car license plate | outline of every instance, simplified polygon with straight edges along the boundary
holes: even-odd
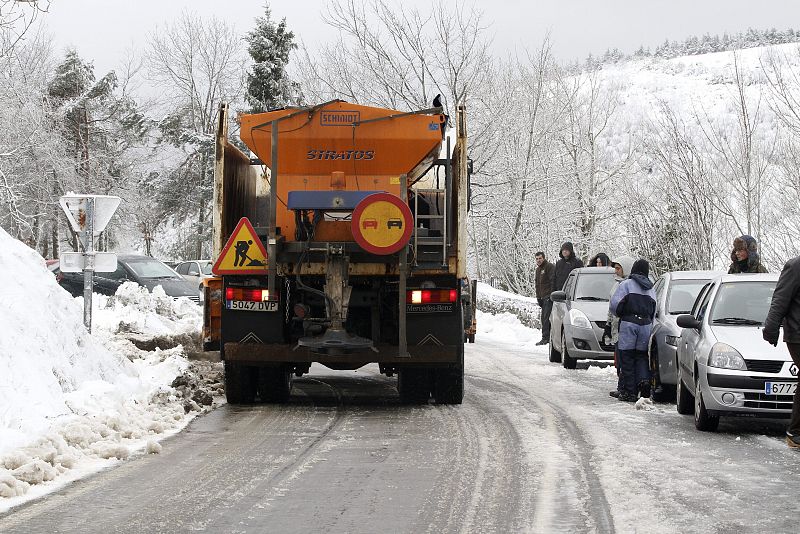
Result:
[[[227,300],[226,305],[227,309],[238,310],[272,312],[277,311],[278,307],[278,301],[247,301]]]
[[[765,393],[769,395],[794,395],[796,391],[797,387],[797,382],[765,382]]]

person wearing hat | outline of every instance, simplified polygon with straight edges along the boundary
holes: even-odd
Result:
[[[761,262],[756,239],[749,235],[743,235],[734,239],[731,255],[731,264],[729,268],[728,274],[751,273],[765,273],[768,271]]]
[[[559,258],[556,263],[553,270],[551,286],[552,291],[558,291],[562,290],[570,272],[574,269],[583,267],[584,265],[581,259],[575,256],[574,247],[572,242],[565,242],[560,249]]]
[[[637,387],[642,397],[650,397],[650,374],[647,350],[656,308],[656,296],[652,282],[649,278],[649,263],[642,258],[634,262],[628,279],[621,282],[611,299],[609,309],[612,314],[619,318],[619,334],[617,346],[622,378],[622,389],[617,399],[634,403],[637,399]]]
[[[617,398],[622,390],[622,376],[620,370],[620,364],[616,348],[618,342],[619,330],[619,318],[609,311],[605,325],[603,338],[605,344],[615,345],[614,356],[615,366],[617,370],[618,380],[618,384],[616,390],[610,392],[609,395]],[[612,298],[620,284],[630,273],[635,260],[632,256],[622,256],[617,259],[610,262],[610,266],[615,269],[614,283],[610,292],[609,300]]]

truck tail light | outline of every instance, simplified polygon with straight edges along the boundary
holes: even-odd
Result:
[[[228,287],[225,294],[226,300],[247,301],[252,301],[257,302],[270,300],[269,295],[269,290],[261,288],[238,288]]]
[[[411,290],[407,291],[407,303],[416,304],[443,303],[453,303],[457,301],[458,295],[458,291],[454,289],[422,289],[420,290]]]

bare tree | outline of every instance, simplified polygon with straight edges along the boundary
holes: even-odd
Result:
[[[768,129],[764,123],[764,107],[762,85],[749,79],[741,67],[738,52],[733,51],[733,88],[730,97],[732,115],[736,118],[731,125],[723,116],[711,117],[704,109],[700,115],[699,124],[705,138],[716,157],[712,159],[718,177],[722,178],[726,183],[717,185],[715,203],[718,209],[732,221],[739,233],[753,235],[760,239],[762,235],[765,203],[770,187],[773,155],[778,142],[778,129]]]
[[[604,147],[616,117],[619,102],[619,90],[613,80],[604,79],[599,70],[590,70],[582,73],[562,75],[559,85],[559,98],[564,108],[562,129],[556,135],[561,148],[560,161],[566,179],[565,186],[560,192],[563,209],[562,215],[574,223],[574,231],[570,232],[577,240],[577,254],[587,259],[590,250],[603,243],[598,234],[599,225],[613,215],[613,190],[626,174],[632,161],[633,145],[630,139],[623,145],[624,152],[614,155]]]
[[[174,171],[173,182],[183,186],[175,189],[189,195],[169,196],[166,205],[180,216],[194,219],[196,227],[194,255],[198,258],[202,257],[209,241],[208,214],[211,196],[210,171],[213,155],[213,134],[217,116],[218,105],[221,100],[238,103],[243,95],[245,66],[244,42],[232,26],[219,18],[202,19],[197,14],[185,13],[174,23],[158,29],[151,34],[148,60],[152,79],[161,90],[167,114],[161,125],[165,138],[185,152],[184,160]],[[185,189],[187,177],[195,188]]]
[[[50,0],[0,0],[0,59],[12,54],[15,48],[22,40],[41,14],[46,13],[49,8]]]
[[[622,213],[631,248],[640,255],[649,259],[657,272],[686,269],[711,269],[714,264],[714,241],[719,212],[714,203],[717,197],[710,175],[710,156],[697,144],[683,119],[665,102],[660,102],[649,124],[638,163],[638,171],[623,190],[626,208]]]

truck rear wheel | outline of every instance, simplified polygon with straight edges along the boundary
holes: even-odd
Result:
[[[262,402],[273,403],[282,403],[287,401],[290,395],[291,389],[291,376],[288,370],[284,366],[278,367],[263,367],[259,369],[258,390]]]
[[[397,387],[401,403],[406,404],[423,404],[427,403],[431,392],[431,370],[423,368],[403,368],[398,371],[398,383]]]
[[[464,369],[462,364],[454,367],[444,368],[439,368],[434,370],[434,394],[437,404],[461,404],[463,400],[464,386]]]
[[[258,381],[258,369],[254,367],[227,361],[224,362],[225,376],[225,383],[226,397],[229,404],[250,404],[254,402],[257,391]]]
[[[464,346],[462,343],[459,348],[459,363],[455,365],[441,368],[434,369],[433,374],[433,394],[436,400],[437,404],[461,404],[463,400],[464,388]]]

